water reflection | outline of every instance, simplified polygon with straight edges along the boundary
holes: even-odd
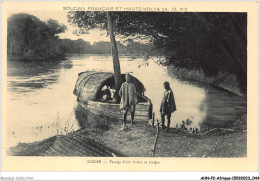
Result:
[[[14,60],[8,60],[7,65],[8,87],[8,91],[13,92],[24,93],[32,91],[36,89],[44,88],[51,84],[60,82],[59,81],[59,71],[63,69],[70,69],[74,66],[73,65],[71,61],[51,61],[47,62],[41,61],[28,61],[16,59]]]
[[[8,144],[13,145],[20,141],[25,142],[29,142],[41,140],[57,134],[63,134],[84,127],[89,127],[93,126],[102,127],[109,127],[104,118],[99,119],[94,115],[83,110],[78,106],[77,97],[73,95],[73,90],[79,73],[88,70],[106,71],[113,72],[112,56],[100,55],[74,55],[67,58],[67,60],[59,62],[30,62],[8,61],[7,78],[8,93],[7,100],[7,128],[8,132],[7,139]],[[237,117],[246,112],[246,101],[239,97],[203,84],[198,82],[184,81],[177,80],[174,76],[168,73],[166,68],[155,63],[153,59],[149,60],[149,66],[142,66],[142,60],[138,59],[130,62],[131,57],[120,57],[121,69],[122,73],[130,72],[142,82],[146,89],[145,93],[152,101],[156,118],[160,119],[159,107],[161,102],[164,90],[163,85],[164,80],[169,82],[174,93],[177,109],[173,114],[171,120],[171,127],[181,126],[183,120],[185,123],[188,119],[193,123],[190,125],[186,125],[187,129],[209,129],[209,126],[213,127],[218,126],[224,127],[230,125]]]

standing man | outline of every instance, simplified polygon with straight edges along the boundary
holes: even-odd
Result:
[[[165,90],[163,97],[163,99],[161,103],[160,109],[162,122],[162,128],[165,129],[165,116],[167,116],[167,121],[168,121],[167,125],[167,129],[165,130],[169,130],[170,125],[170,121],[171,115],[175,110],[176,112],[176,106],[173,93],[170,87],[170,86],[169,82],[164,82],[164,86]]]
[[[123,119],[122,131],[126,129],[126,122],[127,112],[130,111],[131,115],[131,123],[132,127],[134,125],[133,120],[134,122],[134,118],[135,110],[137,102],[136,89],[134,83],[133,84],[132,79],[131,75],[127,74],[126,77],[126,82],[122,84],[122,85],[119,91],[119,94],[121,98],[120,107],[121,110],[124,110]]]

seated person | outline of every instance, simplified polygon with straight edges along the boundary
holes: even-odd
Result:
[[[106,102],[112,99],[110,90],[108,89],[110,89],[108,85],[107,87],[106,84],[100,91],[98,96],[97,100],[101,102]],[[106,86],[106,89],[105,87]]]

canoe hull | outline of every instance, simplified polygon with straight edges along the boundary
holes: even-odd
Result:
[[[120,110],[120,106],[119,104],[109,103],[99,102],[93,101],[89,101],[86,103],[79,103],[81,107],[95,114],[100,115],[114,119],[117,119],[122,120],[123,118],[123,111]],[[150,102],[146,102],[144,103],[140,103],[136,105],[135,117],[135,121],[149,121],[149,120],[151,117],[152,108],[152,104]],[[129,120],[131,119],[130,114],[129,112],[126,119]]]

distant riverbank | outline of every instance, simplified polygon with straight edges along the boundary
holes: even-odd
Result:
[[[66,59],[66,55],[64,54],[55,54],[57,55],[49,56],[45,56],[29,55],[22,56],[12,55],[7,55],[7,60],[21,60],[25,62],[28,61],[35,61],[50,62],[54,62],[54,61],[56,62],[61,61]]]

